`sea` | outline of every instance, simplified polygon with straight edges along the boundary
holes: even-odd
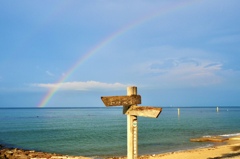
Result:
[[[10,147],[69,155],[80,156],[85,156],[98,158],[112,156],[127,156],[127,116],[122,113],[122,107],[104,107],[50,108],[46,107],[44,108],[0,108],[0,145],[4,145]],[[158,118],[154,118],[138,117],[137,123],[138,133],[138,155],[151,154],[155,154],[217,145],[224,143],[200,142],[190,142],[190,138],[196,138],[206,136],[222,136],[227,137],[240,135],[240,107],[232,107],[219,107],[218,112],[216,107],[163,107],[162,111]]]

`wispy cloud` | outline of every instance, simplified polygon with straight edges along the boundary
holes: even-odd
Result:
[[[52,77],[55,76],[53,73],[47,70],[46,73],[48,75]]]
[[[221,73],[224,72],[222,60],[220,58],[206,52],[201,50],[195,49],[186,48],[182,49],[177,49],[172,47],[164,46],[165,47],[154,48],[148,51],[148,56],[145,62],[136,65],[136,69],[142,76],[146,77],[156,85],[161,85],[179,87],[184,86],[204,86],[220,84],[223,81],[224,77]]]
[[[218,74],[218,72],[222,70],[222,64],[218,62],[206,60],[198,59],[167,59],[158,62],[154,62],[150,63],[146,66],[145,70],[147,74],[151,74],[155,79],[156,80],[163,83],[167,83],[170,85],[183,85],[200,86],[213,84],[217,84],[221,83],[222,78]]]
[[[45,83],[31,84],[32,86],[44,88],[58,88],[64,90],[80,90],[84,91],[89,90],[97,90],[101,89],[102,90],[111,89],[117,90],[124,89],[128,86],[130,85],[115,82],[117,83],[107,83],[95,81],[88,81],[84,82],[80,81],[73,81],[75,82],[71,82],[55,83]]]

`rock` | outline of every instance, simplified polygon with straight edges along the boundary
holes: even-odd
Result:
[[[13,154],[13,152],[11,151],[6,151],[7,154]]]
[[[13,148],[10,149],[6,148],[2,148],[4,149],[0,149],[0,159],[90,159],[90,158],[79,156],[65,156],[58,154],[53,153],[37,152],[32,150],[32,151],[17,149],[18,148],[13,149]]]
[[[13,152],[16,153],[18,151],[16,147],[14,150],[13,148]]]
[[[190,141],[195,142],[222,142],[228,140],[228,138],[225,138],[217,136],[215,137],[204,137],[198,138],[190,139]]]
[[[17,154],[13,156],[20,159],[26,159],[28,157],[26,155],[22,153],[23,154]]]

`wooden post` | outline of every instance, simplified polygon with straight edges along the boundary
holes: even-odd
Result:
[[[137,121],[137,116],[133,115],[127,115],[127,158],[130,159],[137,159],[138,151],[138,142]],[[133,86],[131,87],[127,87],[127,94],[128,96],[133,95],[137,95],[137,87]],[[127,108],[122,108],[125,109]]]
[[[137,106],[137,104],[141,104],[141,96],[137,94],[137,87],[135,86],[130,86],[132,87],[127,87],[127,95],[123,96],[102,96],[101,99],[105,105],[106,106],[117,106],[122,105],[123,107],[123,114],[127,115],[127,158],[130,159],[137,159],[138,155],[138,135],[137,116],[149,117],[154,118],[158,118],[158,117],[162,110],[162,108],[153,107],[145,106]]]

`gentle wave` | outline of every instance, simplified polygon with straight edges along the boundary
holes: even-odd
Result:
[[[226,134],[220,135],[218,136],[227,137],[240,136],[240,133],[236,133],[232,134]]]
[[[232,133],[234,134],[230,134],[216,135],[218,134],[214,135],[207,135],[201,136],[205,138],[210,138],[216,136],[227,137],[240,136],[240,133]]]

